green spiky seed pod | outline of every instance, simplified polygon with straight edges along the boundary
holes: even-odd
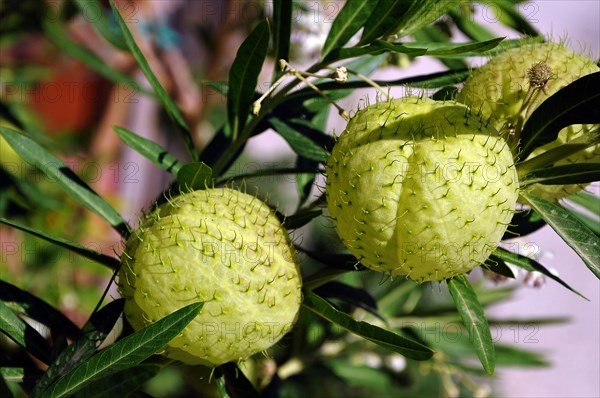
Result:
[[[507,145],[494,128],[488,127],[463,104],[408,97],[379,103],[358,111],[350,121],[334,147],[326,168],[327,180],[326,186],[328,209],[338,234],[345,245],[366,267],[391,275],[405,275],[416,281],[440,281],[468,271],[483,263],[499,242],[513,214],[518,192],[518,180],[511,153]]]
[[[148,214],[142,225],[129,238],[122,256],[119,277],[120,292],[126,299],[124,314],[136,331],[188,304],[199,301],[206,302],[199,315],[167,346],[164,355],[187,363],[213,366],[242,359],[271,347],[291,328],[297,317],[301,300],[301,279],[295,254],[287,233],[273,212],[267,205],[251,195],[227,188],[195,191],[177,196]]]
[[[502,134],[513,135],[515,142],[519,137],[520,131],[529,116],[542,102],[562,88],[583,76],[600,70],[592,60],[557,43],[550,42],[526,45],[519,48],[511,49],[493,58],[486,64],[474,72],[465,83],[464,87],[458,95],[457,100],[470,106],[474,111],[481,112],[484,117],[491,118],[491,122]],[[599,125],[572,125],[561,130],[556,140],[536,149],[527,157],[530,159],[542,153],[585,135]],[[556,200],[583,189],[581,185],[549,185],[535,184],[527,188],[531,193],[549,200]],[[600,145],[596,145],[555,163],[554,166],[600,160]],[[518,146],[513,149],[518,153]]]

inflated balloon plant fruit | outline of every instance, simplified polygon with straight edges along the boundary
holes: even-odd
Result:
[[[474,114],[463,104],[408,97],[374,104],[358,111],[350,121],[334,147],[326,168],[327,174],[326,186],[328,210],[339,236],[347,248],[365,267],[391,275],[405,275],[418,282],[444,280],[469,271],[484,262],[500,241],[513,214],[518,193],[518,179],[511,151],[496,129]]]
[[[531,113],[544,101],[559,90],[581,77],[600,70],[592,60],[585,56],[574,52],[560,44],[551,42],[532,44],[509,50],[493,58],[485,65],[477,69],[467,81],[456,99],[470,106],[474,112],[481,112],[483,117],[490,118],[492,125],[516,143],[520,137],[520,132]],[[559,133],[557,139],[534,150],[526,159],[530,159],[566,143],[587,135],[599,125],[583,125],[579,124],[564,128]],[[535,184],[525,189],[533,194],[549,200],[556,200],[581,190],[584,186],[575,184],[565,185],[549,185]],[[596,162],[600,161],[600,145],[595,145],[563,159],[555,162],[554,166],[592,161]],[[517,157],[519,147],[515,144],[513,148]]]
[[[301,300],[301,279],[295,254],[287,233],[273,212],[265,203],[250,195],[226,188],[194,191],[175,197],[148,214],[142,224],[129,238],[122,256],[119,277],[120,292],[126,301],[124,314],[133,327],[137,330],[164,317],[188,304],[200,301],[205,303],[200,313],[165,349],[164,355],[190,364],[219,365],[227,362],[240,360],[271,347],[290,329],[296,320]]]

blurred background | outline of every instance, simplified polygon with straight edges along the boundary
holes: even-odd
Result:
[[[120,142],[111,126],[120,125],[158,143],[183,160],[187,160],[178,135],[170,127],[157,102],[141,92],[150,88],[131,56],[99,40],[85,19],[98,18],[103,9],[90,7],[87,14],[73,18],[65,30],[56,26],[59,1],[3,0],[0,6],[1,29],[0,50],[0,93],[3,123],[15,126],[15,114],[25,126],[61,154],[61,158],[134,224],[170,183],[172,177]],[[552,281],[543,283],[542,279],[524,281],[524,274],[514,284],[519,286],[513,299],[494,306],[491,310],[497,317],[530,319],[535,317],[568,318],[568,323],[538,327],[531,326],[497,328],[497,340],[545,353],[552,366],[545,368],[501,368],[495,381],[499,397],[600,397],[600,286],[579,259],[548,227],[515,243],[521,247],[530,247],[538,258],[591,301],[587,302]],[[228,69],[239,45],[256,19],[270,14],[271,2],[179,0],[119,1],[124,16],[153,69],[193,127],[195,143],[202,151],[225,119],[225,100],[217,82],[227,80]],[[0,230],[2,246],[0,277],[43,297],[81,324],[86,321],[110,275],[104,268],[4,226]],[[54,183],[18,159],[5,142],[0,142],[3,186],[0,207],[2,214],[27,216],[32,226],[53,232],[110,255],[121,250],[119,236],[98,219],[68,199]],[[524,2],[518,6],[526,20],[540,32],[555,40],[564,39],[573,50],[589,52],[594,60],[600,56],[600,1],[549,0]],[[291,61],[299,69],[317,59],[330,23],[344,1],[298,1]],[[250,140],[241,159],[229,170],[230,175],[295,166],[295,156],[281,136],[267,132]],[[271,176],[247,181],[247,186],[258,185],[289,215],[297,206],[296,180],[290,176]],[[378,69],[372,76],[386,81],[444,70],[445,66],[437,60],[422,58],[412,61],[402,58],[394,65]],[[516,33],[502,25],[489,5],[475,5],[475,18],[499,36],[518,37]],[[78,46],[87,50],[112,69],[103,72],[75,59]],[[367,96],[375,101],[375,90],[359,90],[339,103],[344,109],[353,109]],[[327,131],[340,133],[346,123],[331,111]],[[259,92],[269,88],[271,64],[259,82]],[[310,230],[295,233],[295,240],[311,241]],[[395,97],[406,93],[397,86],[390,91]],[[473,58],[472,65],[477,66],[486,60]],[[467,39],[455,32],[453,40]],[[66,41],[76,45],[56,46]],[[589,189],[599,194],[598,185]],[[314,186],[313,195],[321,189]]]

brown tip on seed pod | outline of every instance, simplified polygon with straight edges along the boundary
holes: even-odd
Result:
[[[539,62],[531,67],[527,72],[527,76],[531,86],[535,88],[542,88],[546,86],[547,82],[551,79],[553,75],[552,68],[543,62]]]

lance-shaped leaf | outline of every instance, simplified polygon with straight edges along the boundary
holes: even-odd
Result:
[[[288,60],[289,58],[290,43],[292,20],[292,11],[293,7],[292,0],[275,0],[273,3],[273,38],[274,58],[277,62],[280,59]],[[276,61],[275,70],[275,78],[281,75],[282,72]]]
[[[110,0],[110,4],[114,15],[123,35],[125,42],[130,50],[138,65],[152,87],[154,91],[163,105],[167,113],[177,124],[182,135],[184,142],[189,153],[193,160],[198,160],[198,153],[195,149],[188,126],[178,108],[167,92],[163,87],[150,67],[148,62],[139,47],[135,41],[133,36],[115,4],[114,0]]]
[[[112,329],[122,313],[124,305],[124,299],[120,299],[111,302],[97,312],[93,313],[90,319],[83,328],[81,336],[62,351],[53,362],[36,384],[30,395],[33,398],[40,395],[47,387],[69,372],[81,363],[93,355]]]
[[[529,154],[536,148],[553,141],[557,138],[559,131],[565,127],[575,124],[587,124],[600,123],[600,84],[600,71],[582,77],[558,91],[553,95],[545,100],[531,115],[527,120],[521,133],[522,149],[519,155],[520,159],[526,159]]]
[[[227,363],[217,368],[217,374],[220,372],[216,379],[217,387],[222,397],[238,398],[259,398],[261,395],[256,390],[253,385],[235,363]]]
[[[390,350],[401,354],[409,358],[417,360],[425,360],[431,358],[433,351],[429,348],[414,340],[378,327],[363,321],[357,321],[350,316],[336,309],[325,300],[309,290],[305,290],[303,305],[308,309],[323,318],[341,327],[346,330],[374,343]]]
[[[18,312],[25,314],[28,317],[49,327],[53,336],[64,336],[70,339],[74,339],[80,336],[81,332],[78,327],[61,312],[56,309],[49,304],[32,294],[4,281],[0,280],[0,301],[4,302],[7,306]]]
[[[13,312],[13,310],[4,302],[0,300],[0,331],[3,333],[28,352],[46,364],[50,363],[50,355],[51,349],[49,343],[40,335],[36,329],[31,326]]]
[[[114,129],[118,135],[128,146],[132,148],[162,169],[176,175],[181,167],[183,165],[176,158],[165,149],[153,141],[147,139],[125,128],[116,126],[115,125]]]
[[[137,365],[161,349],[176,336],[195,318],[202,307],[204,303],[195,303],[187,306],[146,327],[131,335],[126,337],[93,356],[87,361],[81,364],[43,392],[42,397],[52,398],[71,396],[99,377],[103,377],[111,373],[122,371]]]
[[[258,24],[246,39],[241,45],[232,64],[229,75],[227,108],[228,114],[228,119],[234,141],[243,129],[247,120],[254,97],[255,89],[257,85],[258,77],[267,53],[270,35],[269,22],[266,20]]]
[[[600,244],[596,235],[585,225],[581,222],[568,211],[558,204],[534,196],[524,192],[520,194],[526,199],[528,203],[557,233],[579,256],[594,275],[600,279]]]
[[[212,185],[212,169],[202,162],[193,162],[182,166],[177,174],[177,179],[182,190],[186,191],[193,190],[201,190],[206,189]]]
[[[79,45],[72,40],[64,30],[62,26],[56,23],[48,22],[44,22],[43,27],[46,34],[52,41],[66,53],[86,64],[90,68],[114,83],[122,84],[136,91],[142,92],[147,95],[153,95],[153,93],[144,89],[132,78],[107,65],[103,60],[99,58],[93,53],[86,48]]]
[[[377,1],[352,0],[348,0],[340,12],[335,19],[332,25],[327,38],[324,44],[321,54],[322,59],[326,57],[332,50],[341,48],[353,37],[364,24],[377,6]]]
[[[525,270],[531,272],[538,272],[555,281],[579,296],[589,301],[586,297],[573,288],[560,278],[534,259],[515,253],[499,247],[490,255],[490,259],[494,261],[501,261],[512,264]]]
[[[528,211],[519,211],[515,212],[504,235],[503,234],[502,240],[510,239],[519,236],[525,236],[534,232],[546,225],[546,223],[535,211],[530,210]]]
[[[21,230],[39,238],[71,251],[84,257],[104,265],[112,269],[118,268],[119,264],[119,260],[113,257],[108,256],[85,247],[80,244],[68,241],[59,237],[54,237],[41,230],[26,226],[22,224],[0,217],[0,223],[8,225]]]
[[[577,163],[575,164],[561,165],[537,170],[528,174],[521,183],[522,186],[539,183],[545,185],[585,184],[600,180],[600,163]]]
[[[369,43],[374,40],[384,36],[393,35],[400,37],[407,35],[432,22],[442,15],[447,12],[454,2],[450,0],[380,0],[377,4],[364,26],[363,34],[360,40],[360,44]]]
[[[92,24],[97,32],[106,40],[111,44],[117,48],[124,51],[129,51],[121,32],[114,29],[106,15],[103,4],[98,0],[73,0],[86,20],[88,22]]]
[[[39,169],[47,175],[50,179],[58,184],[69,194],[80,203],[103,218],[108,222],[124,237],[128,236],[130,228],[125,221],[116,210],[95,192],[58,158],[27,136],[15,130],[0,125],[0,132],[17,153],[26,161]]]
[[[495,349],[488,322],[486,318],[482,307],[475,292],[467,279],[464,275],[461,275],[447,280],[448,289],[464,324],[469,334],[471,342],[484,369],[490,375],[494,374],[495,364]]]
[[[270,118],[269,121],[277,133],[282,136],[294,151],[297,154],[307,159],[319,162],[326,162],[329,157],[329,153],[323,148],[288,124],[276,118]]]

